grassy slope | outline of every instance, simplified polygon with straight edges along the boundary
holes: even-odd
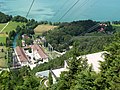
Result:
[[[112,24],[113,28],[115,28],[117,32],[120,32],[120,24],[116,25],[117,24]]]
[[[34,30],[36,35],[42,34],[43,32],[51,30],[57,27],[58,26],[46,25],[38,25]]]
[[[0,30],[4,29],[3,28],[6,24],[7,23],[2,23],[4,24],[0,24]]]
[[[0,43],[6,43],[6,37],[1,37],[0,35]]]
[[[21,26],[25,24],[26,23],[16,22],[10,22],[8,26],[3,30],[3,33],[9,32],[8,33],[11,31],[15,30],[18,25]]]
[[[3,33],[1,34],[0,35],[0,43],[6,43],[6,39],[7,35]]]
[[[3,30],[2,34],[0,34],[0,44],[1,42],[4,43],[6,42],[6,36],[7,38],[6,32],[8,32],[8,33],[13,30],[15,30],[18,25],[21,26],[25,24],[26,23],[16,22],[10,22],[8,26]],[[0,31],[5,25],[7,24],[0,24]]]

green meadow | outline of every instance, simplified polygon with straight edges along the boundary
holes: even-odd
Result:
[[[4,24],[0,24],[0,30],[2,30],[6,24],[7,23],[2,23]]]
[[[116,28],[114,29],[118,32],[120,32],[120,24],[115,25],[117,24],[112,24],[113,28]]]
[[[10,22],[6,28],[1,32],[3,33],[0,33],[0,43],[6,43],[6,38],[8,35],[7,36],[6,32],[9,33],[11,31],[15,30],[18,25],[21,26],[26,24],[24,23],[18,22],[14,22],[10,21]],[[4,24],[0,24],[0,30],[1,30],[5,27],[6,23],[2,23]]]
[[[0,43],[6,43],[6,37],[1,37],[0,35]]]
[[[3,31],[3,33],[9,32],[8,33],[11,31],[15,30],[18,25],[20,26],[25,25],[25,23],[17,22],[13,22],[11,21],[8,25]]]

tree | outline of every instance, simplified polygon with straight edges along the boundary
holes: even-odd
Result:
[[[98,85],[98,89],[101,90],[119,90],[120,88],[120,52],[119,54],[120,50],[120,33],[118,33],[117,35],[116,33],[115,40],[115,41],[106,48],[106,52],[107,51],[109,52],[104,54],[105,56],[105,61],[103,62],[101,62],[101,68],[100,68],[101,70],[99,78],[96,79],[96,84]]]
[[[62,73],[60,79],[59,79],[57,84],[52,85],[49,89],[50,90],[96,90],[96,84],[94,83],[95,79],[96,81],[97,75],[92,69],[92,66],[88,66],[87,61],[87,59],[83,59],[83,58],[78,59],[74,58],[76,57],[75,55],[72,59],[71,61],[70,59],[69,67],[69,71],[65,72]]]
[[[4,49],[1,49],[1,52],[4,52]]]
[[[0,23],[6,23],[11,20],[12,17],[8,15],[3,14],[5,13],[0,12]]]
[[[43,36],[45,36],[48,43],[50,43],[54,48],[56,50],[60,52],[63,52],[65,50],[69,50],[68,46],[69,47],[71,45],[77,40],[81,41],[82,43],[79,44],[82,46],[82,47],[80,47],[81,51],[85,48],[85,52],[97,51],[102,49],[103,51],[103,45],[106,45],[108,42],[107,41],[109,37],[103,37],[106,35],[113,34],[114,30],[112,27],[112,25],[108,24],[108,25],[105,30],[107,32],[105,33],[99,32],[99,28],[102,28],[100,27],[96,28],[91,31],[89,31],[89,29],[97,24],[98,26],[98,22],[97,22],[90,20],[85,20],[81,21],[75,21],[68,23],[61,23],[58,27],[53,30],[48,31],[44,33],[43,32]],[[91,36],[99,36],[97,37],[89,37]],[[101,42],[100,43],[102,42],[102,44],[97,44],[97,43]],[[84,38],[82,38],[82,36],[87,36]],[[99,41],[96,43],[94,42]],[[87,40],[84,39],[88,38],[87,39]],[[94,45],[91,44],[95,43],[94,44]],[[95,48],[94,46],[95,44]],[[83,49],[82,48],[83,47]]]
[[[28,77],[25,77],[24,84],[23,82],[23,86],[25,89],[24,90],[28,89],[29,90],[38,90],[39,85],[39,81],[36,77],[32,76]]]
[[[26,40],[25,38],[25,42],[28,46],[29,45],[33,44],[33,40],[29,38],[27,38]]]
[[[6,54],[4,58],[7,59],[7,58]]]
[[[18,16],[13,17],[12,20],[12,21],[21,22],[26,22],[27,24],[28,20],[26,18],[18,15]]]
[[[14,31],[10,31],[9,36],[10,39],[13,40],[16,34],[17,33],[13,30]]]
[[[51,72],[49,72],[49,84],[52,85],[53,84],[53,80]]]
[[[32,52],[31,48],[27,49],[29,50],[29,53],[33,53]]]
[[[22,28],[18,25],[16,28],[16,32],[19,33],[20,32]]]
[[[3,71],[0,75],[0,89],[3,90],[9,90],[7,89],[11,90],[9,89],[10,85],[9,83],[10,77],[10,73],[7,71]]]

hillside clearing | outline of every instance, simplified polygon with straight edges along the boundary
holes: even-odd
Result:
[[[46,31],[53,30],[55,28],[57,28],[57,26],[47,25],[38,25],[34,30],[36,35],[37,34],[41,34]]]
[[[17,22],[13,22],[11,21],[8,25],[3,31],[3,33],[9,32],[8,33],[11,31],[15,30],[18,25],[20,26],[25,25],[25,23]]]
[[[6,32],[9,33],[11,31],[15,30],[17,26],[19,25],[19,26],[25,25],[25,23],[21,23],[21,22],[12,22],[11,20],[8,25],[6,26],[6,23],[0,24],[0,30],[2,30],[4,28],[4,30],[0,33],[0,43],[6,43],[6,38],[8,35],[6,34]],[[6,26],[6,27],[5,26]],[[4,27],[5,27],[5,28]]]

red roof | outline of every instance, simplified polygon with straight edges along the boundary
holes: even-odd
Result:
[[[21,62],[28,62],[27,55],[26,57],[25,53],[21,47],[17,46],[16,49],[17,54]]]
[[[49,57],[47,55],[42,48],[43,47],[38,46],[40,45],[34,44],[32,47],[34,52],[36,50],[42,59],[47,59]]]

